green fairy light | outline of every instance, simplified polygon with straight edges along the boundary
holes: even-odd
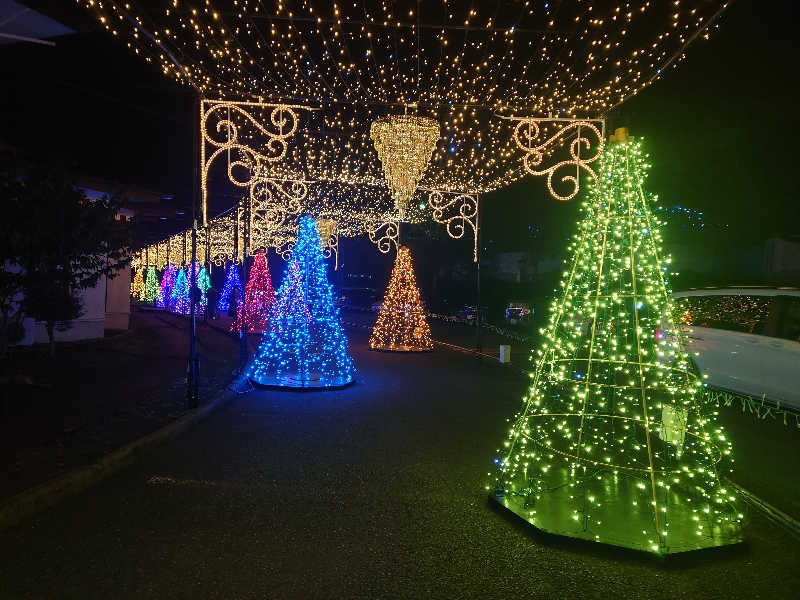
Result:
[[[742,517],[737,498],[720,481],[732,465],[730,440],[716,422],[715,407],[704,401],[701,382],[686,350],[681,332],[673,323],[674,309],[665,272],[670,259],[663,254],[662,223],[652,213],[643,185],[649,165],[639,143],[628,139],[606,149],[597,180],[583,206],[583,217],[568,247],[567,266],[537,353],[529,391],[496,460],[499,468],[493,495],[501,504],[538,527],[549,532],[663,554],[739,542]]]

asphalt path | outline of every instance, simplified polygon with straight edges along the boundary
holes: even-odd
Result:
[[[747,543],[727,549],[683,555],[664,561],[603,546],[546,537],[489,506],[484,490],[497,448],[523,394],[524,381],[510,370],[440,346],[429,354],[403,355],[367,351],[367,330],[350,329],[351,347],[358,370],[358,383],[344,390],[324,393],[258,391],[242,395],[179,438],[149,449],[138,461],[107,480],[0,535],[0,598],[747,598],[794,598],[800,586],[800,541],[754,513],[747,528]]]

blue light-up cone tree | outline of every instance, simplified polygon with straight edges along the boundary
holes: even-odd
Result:
[[[543,531],[662,554],[740,542],[742,516],[735,492],[720,479],[729,471],[731,444],[715,421],[715,406],[703,403],[702,384],[684,346],[683,334],[675,325],[659,223],[653,215],[643,187],[648,166],[638,143],[627,138],[605,150],[597,182],[583,206],[584,215],[569,246],[562,282],[540,345],[528,393],[495,460],[500,470],[491,497]]]
[[[217,311],[221,314],[225,314],[231,309],[230,300],[231,295],[235,288],[238,292],[237,297],[240,301],[243,292],[238,265],[230,263],[227,268],[225,282],[217,304]]]
[[[177,270],[176,265],[169,263],[162,276],[160,290],[156,302],[157,307],[168,309],[170,308],[170,301],[172,293],[177,275]]]
[[[270,387],[302,389],[328,389],[342,387],[352,382],[355,370],[352,360],[348,353],[348,341],[343,329],[338,308],[334,304],[334,290],[328,279],[326,262],[323,256],[320,236],[315,220],[307,215],[300,218],[297,242],[290,262],[287,267],[270,319],[270,323],[255,357],[248,368],[248,375],[254,383]]]
[[[173,290],[170,299],[170,310],[175,313],[184,315],[189,314],[191,310],[189,282],[189,278],[185,269],[181,268],[177,273]]]

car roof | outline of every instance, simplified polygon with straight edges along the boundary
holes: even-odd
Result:
[[[784,295],[800,297],[800,288],[788,287],[768,287],[751,286],[747,287],[706,288],[688,290],[674,293],[673,298],[705,296],[771,296]]]

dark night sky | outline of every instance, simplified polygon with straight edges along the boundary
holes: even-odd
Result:
[[[680,204],[704,211],[707,221],[731,224],[727,244],[750,243],[775,235],[800,235],[800,203],[795,192],[796,177],[792,164],[797,126],[796,43],[792,41],[798,8],[791,3],[770,3],[769,12],[758,2],[739,0],[732,5],[709,41],[696,41],[678,67],[611,115],[610,128],[626,124],[634,136],[644,137],[653,163],[649,187],[666,204]],[[104,31],[95,30],[83,10],[72,4],[61,9],[68,25],[79,28],[83,33],[59,39],[55,48],[26,44],[0,45],[0,87],[1,141],[21,148],[34,157],[57,154],[74,161],[79,171],[175,194],[176,211],[185,207],[190,197],[192,169],[191,154],[193,103],[191,92],[162,77],[156,68],[145,64]],[[538,225],[548,243],[556,243],[571,232],[577,214],[575,202],[560,203],[545,196],[544,181],[531,179],[486,197],[483,234],[501,249],[522,249],[529,239],[528,225]],[[165,226],[179,230],[185,224],[176,218]]]
[[[796,178],[793,161],[798,125],[796,106],[798,95],[796,24],[797,5],[793,3],[770,3],[769,13],[761,2],[735,1],[709,40],[700,40],[690,47],[683,63],[611,114],[610,127],[628,126],[632,135],[643,137],[653,165],[647,186],[665,204],[689,206],[704,212],[707,221],[730,224],[731,232],[749,242],[776,235],[800,234],[800,200],[796,192]],[[566,236],[573,230],[575,208],[545,197],[543,182],[531,180],[495,194],[488,199],[505,208],[487,205],[487,232],[493,238],[514,226],[515,238],[527,236],[527,224],[542,224],[544,230],[555,229]]]

